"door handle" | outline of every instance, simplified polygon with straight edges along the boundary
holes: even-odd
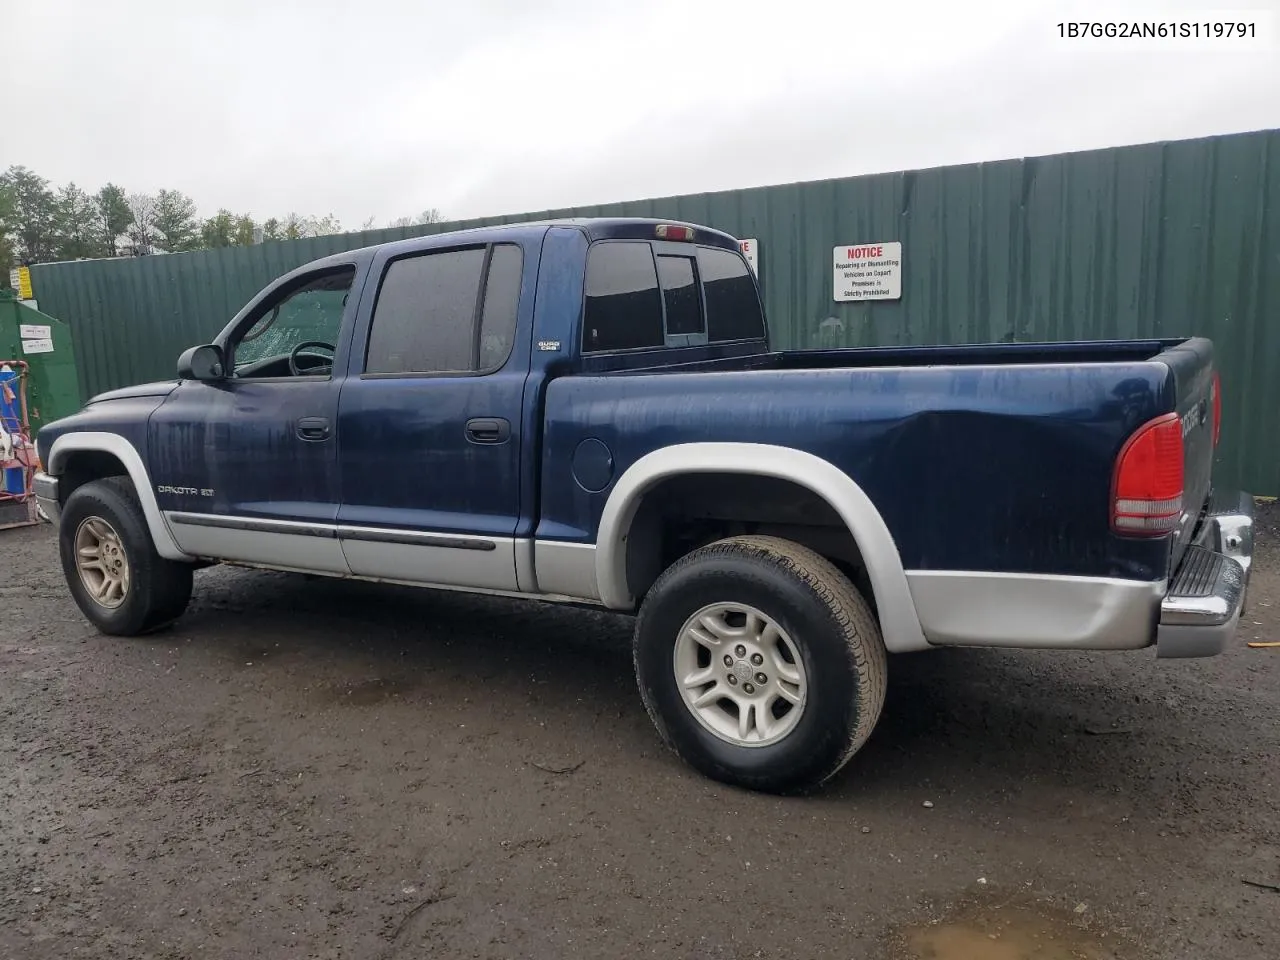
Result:
[[[466,436],[469,441],[478,444],[500,444],[506,442],[510,436],[510,423],[506,419],[498,418],[474,418],[467,421],[466,426]]]
[[[300,439],[308,441],[322,441],[328,439],[331,429],[330,421],[323,417],[307,417],[299,419],[297,426],[297,434]]]

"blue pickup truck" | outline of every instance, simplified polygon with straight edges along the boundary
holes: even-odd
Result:
[[[785,351],[772,349],[756,281],[732,236],[701,226],[643,219],[589,219],[500,226],[399,241],[328,257],[296,269],[264,289],[209,343],[180,357],[177,380],[109,391],[39,433],[38,502],[59,527],[60,558],[71,594],[87,618],[107,635],[138,635],[180,618],[191,596],[194,570],[211,562],[582,604],[635,613],[634,664],[641,696],[663,740],[706,776],[769,792],[810,789],[831,778],[868,739],[884,704],[888,654],[964,645],[1106,652],[1154,646],[1157,657],[1216,655],[1236,633],[1252,555],[1252,497],[1211,485],[1222,399],[1208,339]]]

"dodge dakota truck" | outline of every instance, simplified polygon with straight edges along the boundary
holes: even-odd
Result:
[[[1210,474],[1221,425],[1221,388],[1206,338],[789,351],[772,348],[756,280],[732,236],[699,225],[641,219],[585,219],[499,226],[391,242],[314,261],[270,283],[209,343],[184,352],[174,381],[111,390],[39,432],[38,502],[55,523],[68,590],[85,616],[104,634],[134,636],[175,621],[189,603],[196,568],[216,563],[598,606],[635,615],[632,645],[639,693],[662,739],[705,776],[764,791],[811,790],[833,776],[868,739],[883,707],[889,654],[955,646],[1117,651],[1153,646],[1157,657],[1213,656],[1236,634],[1253,550],[1251,496],[1214,488]]]

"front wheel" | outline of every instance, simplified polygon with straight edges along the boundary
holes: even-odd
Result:
[[[868,739],[883,706],[888,661],[874,614],[854,585],[829,561],[800,544],[773,537],[747,536],[725,539],[690,553],[663,573],[645,599],[637,619],[633,649],[638,685],[647,709],[665,742],[701,773],[726,783],[771,792],[811,789],[833,777]]]
[[[104,634],[129,636],[149,632],[174,621],[185,611],[191,597],[193,572],[191,565],[163,559],[155,550],[144,515],[128,478],[112,477],[83,484],[71,494],[62,512],[59,527],[59,549],[64,575],[75,602],[86,617]]]

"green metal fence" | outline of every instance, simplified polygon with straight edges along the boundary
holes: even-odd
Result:
[[[774,338],[783,347],[1084,339],[1200,335],[1213,337],[1224,380],[1224,438],[1217,470],[1223,482],[1240,483],[1257,493],[1280,494],[1280,134],[1270,131],[1014,160],[575,208],[177,255],[34,266],[33,285],[42,309],[74,325],[84,394],[140,380],[170,377],[179,351],[216,333],[242,304],[275,276],[308,260],[345,249],[412,235],[495,223],[560,216],[629,215],[684,219],[758,240],[761,281]],[[834,302],[832,251],[836,245],[897,240],[902,243],[902,297],[896,301]]]

